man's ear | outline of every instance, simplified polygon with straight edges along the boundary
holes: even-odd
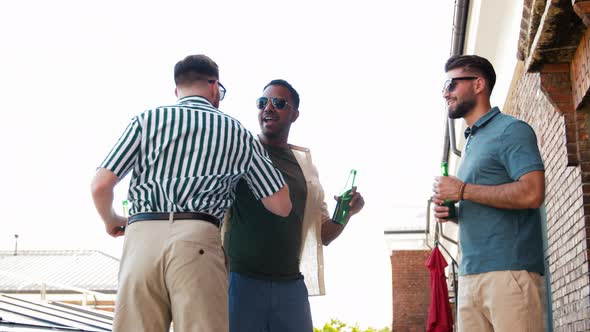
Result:
[[[175,86],[174,93],[177,98],[178,98],[178,90]]]
[[[219,94],[219,85],[218,87],[219,81],[217,80],[212,84],[208,84],[208,85],[210,89],[210,94],[212,99],[216,98],[217,94],[218,92]]]
[[[475,81],[476,86],[475,87],[475,92],[478,93],[485,93],[487,90],[487,84],[488,84],[486,80],[482,78],[480,78]]]
[[[298,110],[294,110],[292,116],[291,122],[293,123],[294,122],[298,119],[299,114],[299,110],[297,109]]]

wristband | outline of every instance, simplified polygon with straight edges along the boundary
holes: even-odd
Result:
[[[465,189],[466,185],[466,184],[467,183],[463,182],[460,187],[459,190],[459,201],[462,201],[463,199]]]

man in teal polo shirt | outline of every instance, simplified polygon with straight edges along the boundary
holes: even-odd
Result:
[[[497,107],[491,108],[490,97],[496,78],[494,68],[488,60],[474,55],[451,56],[444,67],[448,77],[443,89],[443,96],[447,102],[449,118],[463,118],[468,128],[465,133],[466,143],[457,176],[436,177],[433,189],[433,197],[435,216],[439,222],[447,221],[449,207],[441,206],[444,200],[459,201],[458,223],[461,254],[458,302],[458,331],[543,331],[542,277],[544,270],[540,208],[545,196],[544,167],[534,130],[526,123],[511,116],[502,114]]]

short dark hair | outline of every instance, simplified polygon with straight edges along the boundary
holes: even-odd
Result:
[[[285,87],[289,92],[290,93],[293,100],[294,105],[293,105],[298,111],[300,100],[300,98],[298,92],[294,89],[292,85],[285,80],[279,79],[275,79],[268,83],[263,89],[263,92],[267,87],[271,86],[276,85]]]
[[[207,56],[202,54],[190,55],[176,63],[174,70],[174,81],[177,86],[190,84],[200,80],[219,79],[219,71],[218,66],[212,59]]]
[[[461,68],[465,71],[472,72],[476,74],[481,75],[487,82],[490,95],[496,82],[496,74],[494,69],[491,63],[486,59],[482,57],[475,55],[454,55],[448,59],[445,65],[445,72],[449,72],[449,71],[457,68]]]

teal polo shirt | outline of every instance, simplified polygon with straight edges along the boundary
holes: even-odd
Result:
[[[459,236],[462,255],[460,266],[460,275],[466,275],[505,270],[525,270],[544,274],[544,267],[540,209],[526,209],[518,210],[500,209],[465,200],[459,203]],[[502,114],[496,106],[478,120],[472,127],[466,130],[465,135],[467,139],[462,160],[457,175],[465,183],[484,185],[499,185],[514,182],[527,173],[544,169],[534,130],[526,123],[511,116]]]

